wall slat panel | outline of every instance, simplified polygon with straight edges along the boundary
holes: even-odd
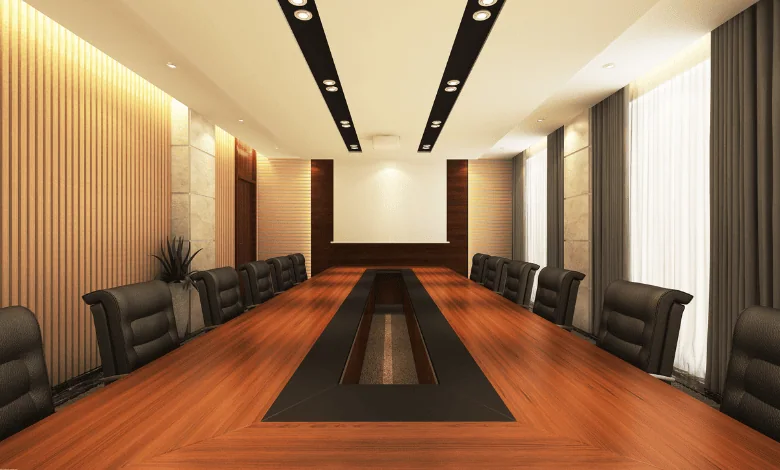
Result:
[[[216,180],[215,185],[216,205],[215,222],[216,228],[215,232],[216,266],[235,266],[235,139],[232,135],[216,126],[216,145],[215,164]]]
[[[512,160],[470,160],[468,166],[468,188],[469,198],[468,207],[469,219],[468,224],[469,236],[468,265],[471,266],[471,257],[478,252],[512,259],[512,232],[513,226],[512,211],[513,197],[512,186],[513,175]]]
[[[299,252],[305,255],[307,268],[311,276],[311,165],[309,160],[287,159],[269,159],[258,155],[257,162],[257,251],[259,260]]]
[[[170,97],[20,0],[0,0],[0,209],[0,306],[23,305],[35,312],[41,326],[45,355],[53,385],[99,366],[99,356],[91,314],[80,298],[83,294],[96,289],[149,280],[159,271],[155,261],[151,256],[170,232]]]

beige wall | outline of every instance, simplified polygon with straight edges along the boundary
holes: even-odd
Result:
[[[92,316],[80,296],[93,290],[149,280],[159,272],[158,262],[151,256],[170,232],[170,98],[163,92],[20,0],[0,0],[0,257],[0,306],[23,305],[35,313],[41,327],[46,362],[53,385],[100,366]]]
[[[257,155],[257,260],[263,260],[273,257],[286,255],[299,252],[305,256],[307,269],[311,276],[311,164],[310,160],[294,159],[270,159]]]
[[[591,259],[591,152],[589,142],[589,111],[585,111],[564,127],[564,268],[583,272],[586,276],[580,286],[574,317],[574,326],[586,331],[591,331],[591,293],[590,289]]]
[[[215,261],[217,267],[228,266],[235,267],[235,137],[217,126],[216,131],[216,180],[215,201],[216,205],[215,216]]]
[[[512,259],[513,217],[513,160],[470,160],[468,170],[468,189],[469,235],[468,266],[471,266],[471,258],[476,253],[483,253]]]

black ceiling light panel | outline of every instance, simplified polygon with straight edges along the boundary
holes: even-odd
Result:
[[[480,53],[506,0],[468,0],[435,99],[418,148],[418,152],[431,152],[434,146]]]
[[[277,0],[295,37],[307,63],[327,105],[348,151],[353,152],[361,152],[361,147],[345,96],[327,40],[315,0]]]

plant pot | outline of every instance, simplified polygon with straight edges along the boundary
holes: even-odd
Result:
[[[197,290],[191,284],[187,286],[184,282],[174,282],[168,284],[172,296],[174,315],[177,326],[177,331],[180,340],[192,332],[202,329],[204,324],[199,296]]]

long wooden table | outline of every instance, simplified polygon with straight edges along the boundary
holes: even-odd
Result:
[[[516,423],[272,423],[260,421],[365,269],[361,268],[332,268],[215,330],[64,409],[0,444],[0,468],[224,468],[322,466],[355,467],[493,467],[500,466],[632,468],[773,468],[780,465],[780,444],[770,439],[491,292],[444,268],[414,268],[417,276],[512,413]]]

